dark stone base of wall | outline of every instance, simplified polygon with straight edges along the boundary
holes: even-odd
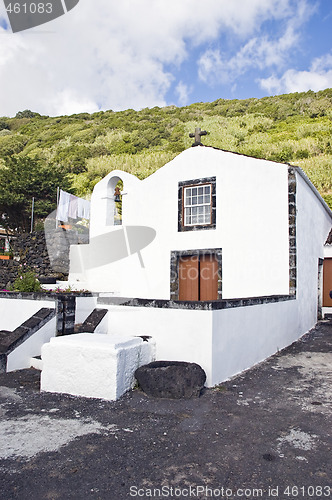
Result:
[[[97,327],[108,312],[108,309],[97,309],[95,308],[83,323],[78,325],[75,325],[75,330],[74,328],[75,333],[81,333],[85,332],[90,333],[94,333]]]

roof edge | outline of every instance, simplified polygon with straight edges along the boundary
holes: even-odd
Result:
[[[224,149],[206,145],[202,143],[200,146],[217,150],[242,156],[249,158],[254,158],[254,159],[266,161],[279,164],[281,165],[285,165],[296,170],[313,192],[314,193],[325,210],[332,220],[332,211],[328,205],[322,197],[317,189],[310,180],[301,167],[287,163],[278,162],[274,160],[270,160],[263,158],[257,158],[246,154],[233,151],[226,150]]]
[[[316,196],[319,201],[327,213],[330,217],[332,220],[332,211],[328,205],[322,197],[317,189],[312,183],[308,177],[305,173],[301,168],[297,166],[289,165],[289,167],[294,168],[299,174],[306,183],[308,186]]]

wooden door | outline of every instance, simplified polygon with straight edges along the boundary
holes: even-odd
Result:
[[[199,299],[199,260],[198,256],[188,256],[184,257],[181,257],[179,261],[179,300],[194,301]]]
[[[218,300],[218,263],[216,257],[213,255],[202,255],[200,261],[200,300],[205,301],[214,300]]]
[[[323,269],[323,307],[332,307],[332,300],[329,295],[332,290],[332,258],[326,258],[325,260],[324,258]]]
[[[179,261],[179,300],[188,301],[200,301],[218,300],[218,263],[215,255],[189,256],[181,257]]]

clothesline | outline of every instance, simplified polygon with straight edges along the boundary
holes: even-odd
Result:
[[[70,217],[74,219],[79,218],[90,219],[90,201],[85,200],[62,190],[60,192],[56,215],[56,219],[63,222],[67,222]]]

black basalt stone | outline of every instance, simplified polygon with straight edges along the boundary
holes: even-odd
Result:
[[[204,371],[199,365],[195,363],[175,361],[156,361],[142,366],[135,371],[135,376],[141,389],[149,396],[160,398],[169,398],[174,399],[199,397],[206,380],[206,375]]]

